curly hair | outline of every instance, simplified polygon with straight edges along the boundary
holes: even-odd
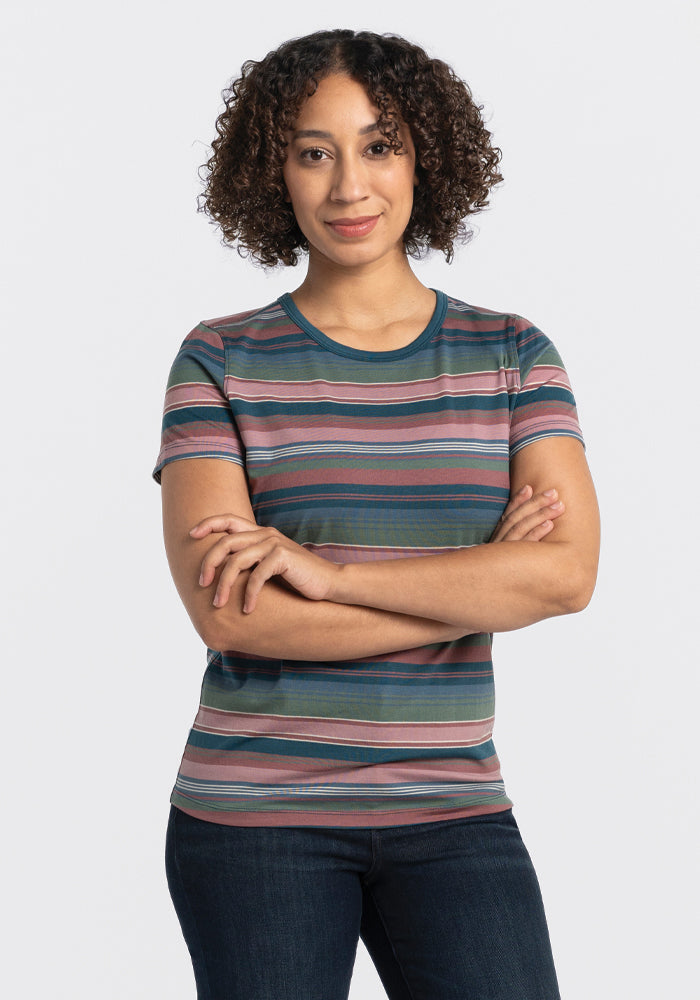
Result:
[[[266,266],[295,265],[309,246],[296,221],[281,173],[287,156],[285,134],[292,129],[303,102],[316,91],[320,80],[334,73],[345,74],[362,84],[379,111],[378,128],[396,154],[400,151],[398,117],[408,126],[415,145],[417,184],[411,216],[403,237],[407,254],[419,258],[429,249],[441,250],[450,262],[456,238],[467,242],[473,233],[463,220],[487,206],[489,189],[502,180],[498,167],[501,156],[481,118],[482,107],[475,104],[469,89],[444,62],[429,57],[421,48],[398,36],[340,29],[318,32],[286,42],[259,62],[249,61],[242,66],[241,76],[224,91],[225,109],[217,119],[211,157],[203,167],[204,190],[199,206],[222,230],[224,243],[237,244],[239,252]]]

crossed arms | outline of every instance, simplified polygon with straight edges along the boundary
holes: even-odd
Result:
[[[454,639],[472,632],[504,631],[519,628],[544,618],[579,611],[590,601],[597,570],[599,531],[597,502],[581,444],[571,437],[553,437],[530,444],[515,455],[511,463],[512,501],[490,543],[439,555],[339,565],[320,558],[271,529],[256,527],[243,470],[233,463],[215,459],[189,459],[170,463],[162,472],[163,515],[166,549],[174,581],[197,631],[211,649],[233,649],[270,658],[344,661]],[[558,496],[544,495],[555,485]]]

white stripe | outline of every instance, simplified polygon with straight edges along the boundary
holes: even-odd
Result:
[[[429,722],[404,721],[402,720],[390,722],[343,717],[334,717],[330,720],[325,716],[320,717],[308,716],[293,716],[271,713],[255,713],[217,708],[200,703],[200,708],[207,711],[212,711],[228,716],[246,716],[258,719],[289,719],[300,718],[314,720],[338,722],[357,722],[367,727],[404,726],[409,728],[427,726],[433,727],[466,725],[471,726],[483,723],[494,723],[494,716],[467,720],[447,721],[441,720]],[[212,658],[219,657],[219,653],[212,653]]]
[[[176,787],[187,792],[261,797],[280,796],[309,797],[321,794],[330,797],[346,796],[350,793],[361,793],[363,797],[412,796],[447,793],[479,791],[500,792],[504,791],[504,782],[484,782],[400,785],[370,786],[348,784],[336,786],[322,785],[299,786],[295,785],[251,785],[228,783],[208,783],[195,781],[185,778],[177,778]]]
[[[364,444],[352,442],[330,441],[297,444],[270,448],[248,448],[247,454],[250,461],[270,461],[287,457],[318,455],[327,456],[329,452],[351,455],[374,455],[380,457],[403,455],[414,455],[438,458],[445,453],[462,454],[469,453],[503,455],[508,455],[508,443],[500,441],[496,442],[478,442],[469,440],[453,442],[439,440],[417,444],[399,444],[391,441],[381,444]]]
[[[299,380],[275,379],[275,384],[289,386],[309,386],[316,385],[366,387],[370,389],[382,388],[393,389],[400,386],[427,385],[444,380],[472,379],[478,377],[485,377],[491,380],[496,372],[492,369],[469,372],[451,373],[446,372],[429,378],[422,378],[392,382],[358,382],[324,379],[303,379]],[[225,379],[240,383],[260,384],[262,380],[258,378],[246,378],[234,375],[227,375]],[[519,374],[519,368],[503,368],[502,371],[506,374]],[[537,367],[558,367],[550,364],[550,366],[533,366],[533,370]]]

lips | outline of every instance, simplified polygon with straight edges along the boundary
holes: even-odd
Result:
[[[330,220],[326,223],[333,232],[342,237],[349,238],[356,238],[364,236],[370,233],[374,228],[380,216],[378,215],[353,218],[342,218]]]

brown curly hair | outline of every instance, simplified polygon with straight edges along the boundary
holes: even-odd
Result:
[[[237,243],[239,251],[266,266],[294,265],[309,246],[294,217],[281,172],[287,155],[285,133],[292,129],[303,102],[314,93],[320,80],[333,73],[346,74],[363,85],[379,110],[378,127],[396,154],[401,150],[397,121],[398,116],[408,125],[415,145],[417,184],[410,220],[403,238],[407,253],[417,258],[429,249],[440,249],[450,262],[455,239],[469,240],[473,232],[463,220],[487,206],[489,189],[503,179],[497,167],[502,153],[494,147],[468,86],[442,61],[430,58],[421,48],[398,36],[340,29],[318,32],[286,42],[259,62],[247,61],[240,75],[224,92],[225,109],[216,121],[217,136],[212,143],[212,155],[203,168],[204,191],[199,205],[222,230],[224,243]]]

